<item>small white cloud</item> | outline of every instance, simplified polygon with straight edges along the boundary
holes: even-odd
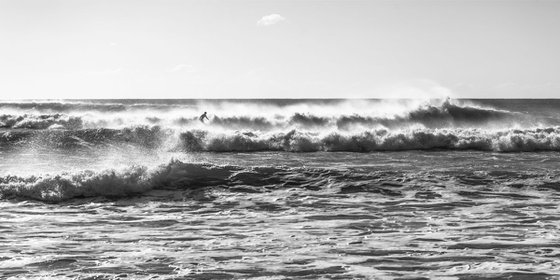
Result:
[[[258,26],[268,26],[273,25],[286,20],[287,19],[278,14],[270,14],[272,15],[267,15],[262,17],[257,23]]]

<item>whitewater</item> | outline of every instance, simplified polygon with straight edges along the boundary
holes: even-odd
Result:
[[[0,279],[273,279],[559,279],[560,189],[560,100],[379,99],[359,100],[44,100],[0,101]],[[198,116],[207,111],[209,120],[201,122]]]

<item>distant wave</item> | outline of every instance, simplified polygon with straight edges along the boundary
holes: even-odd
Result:
[[[243,130],[258,130],[265,131],[293,129],[326,130],[332,129],[347,130],[383,127],[393,129],[414,126],[419,126],[431,128],[484,127],[491,125],[505,127],[510,127],[518,125],[529,127],[535,122],[530,116],[519,113],[473,106],[461,106],[447,102],[436,105],[428,104],[413,108],[403,113],[383,117],[370,115],[363,113],[343,114],[347,112],[331,112],[327,115],[319,115],[297,112],[289,114],[259,115],[259,112],[235,112],[240,115],[226,116],[221,116],[217,113],[203,125],[212,128]],[[78,111],[64,113],[40,114],[29,113],[21,114],[6,114],[0,115],[0,128],[24,129],[70,129],[93,128],[118,128],[134,126],[159,125],[164,127],[187,128],[198,127],[202,125],[196,115],[193,116],[191,111],[165,111],[159,112],[150,110],[112,113],[108,112],[100,113],[86,113]],[[77,106],[76,104],[56,103],[38,104],[50,108],[55,108],[67,106]],[[98,106],[100,104],[82,104],[79,106]],[[136,105],[127,105],[130,111]],[[30,106],[36,103],[22,103]],[[102,106],[113,106],[109,103]],[[125,106],[119,103],[114,106]],[[330,109],[336,110],[336,106]],[[160,105],[151,105],[157,107]]]
[[[305,128],[319,130],[333,128],[344,130],[352,129],[356,126],[397,128],[405,126],[418,125],[431,128],[454,127],[482,127],[492,124],[498,124],[503,126],[520,125],[531,125],[533,121],[529,116],[518,113],[501,110],[471,106],[461,106],[445,102],[439,105],[428,104],[414,109],[402,115],[396,115],[388,117],[378,117],[356,114],[339,114],[331,116],[323,116],[306,113],[295,113],[287,116],[279,115],[270,117],[258,116],[236,116],[222,117],[217,115],[206,124],[223,128],[253,130],[266,130],[296,128]],[[172,123],[186,126],[200,123],[195,116],[194,118],[182,118],[174,120]],[[162,123],[162,119],[152,119],[153,123]]]

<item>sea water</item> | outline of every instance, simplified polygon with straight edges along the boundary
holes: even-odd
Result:
[[[560,195],[560,100],[98,100],[0,101],[0,277],[8,279],[278,279],[380,279],[433,278],[456,279],[557,279],[560,271]],[[197,118],[206,110],[210,119],[202,122]]]

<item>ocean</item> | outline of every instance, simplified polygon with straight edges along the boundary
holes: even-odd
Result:
[[[0,102],[0,279],[10,279],[560,279],[560,100],[470,100],[466,99],[398,100],[300,100],[33,100]],[[198,119],[206,111],[209,120]]]

